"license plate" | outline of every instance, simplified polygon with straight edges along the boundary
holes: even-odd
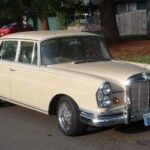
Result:
[[[150,113],[145,114],[143,115],[144,121],[144,125],[146,126],[150,126]]]

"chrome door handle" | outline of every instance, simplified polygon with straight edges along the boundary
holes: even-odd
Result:
[[[14,69],[10,68],[10,71],[17,71]]]

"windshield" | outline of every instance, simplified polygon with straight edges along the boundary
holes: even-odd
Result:
[[[79,37],[66,37],[54,39],[50,39],[42,42],[41,45],[41,64],[44,65],[49,65],[53,64],[66,63],[70,62],[79,63],[93,61],[99,61],[110,60],[111,58],[108,52],[102,39],[98,37],[94,36],[81,36]]]

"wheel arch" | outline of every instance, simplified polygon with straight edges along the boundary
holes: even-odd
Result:
[[[69,98],[75,103],[76,103],[77,107],[78,105],[73,98],[65,94],[58,94],[54,96],[51,100],[49,104],[49,110],[48,111],[49,115],[56,115],[57,109],[57,105],[59,101],[61,98],[61,97],[65,96]]]

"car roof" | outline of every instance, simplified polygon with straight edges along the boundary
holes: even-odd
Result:
[[[99,36],[96,34],[94,34],[86,32],[78,32],[62,31],[54,31],[56,32],[48,31],[28,31],[26,32],[20,32],[7,35],[2,37],[1,39],[23,39],[32,40],[41,41],[52,38],[57,38],[62,37],[66,36],[64,37],[71,36]]]

